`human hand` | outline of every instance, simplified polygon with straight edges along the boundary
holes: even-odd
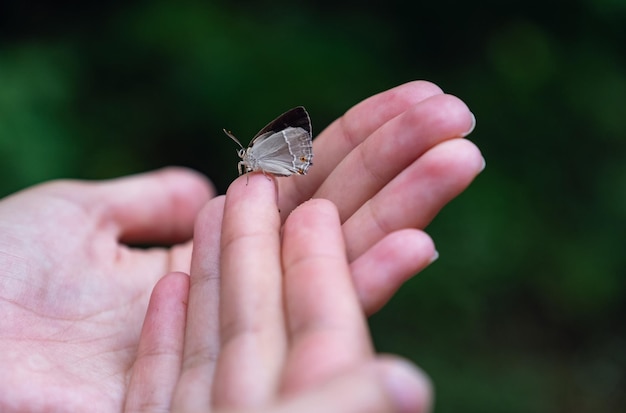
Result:
[[[125,246],[123,242],[172,243],[190,239],[196,214],[213,194],[208,182],[198,174],[178,168],[99,183],[60,181],[42,184],[0,200],[0,351],[0,412],[118,412],[126,394],[127,373],[135,358],[138,339],[148,299],[153,286],[163,274],[176,270],[189,270],[190,247],[136,249]]]
[[[156,280],[171,270],[189,271],[190,243],[170,248],[132,249],[124,243],[171,244],[190,238],[196,212],[214,194],[208,183],[198,175],[177,169],[173,169],[101,183],[57,181],[23,191],[0,201],[0,311],[4,316],[0,323],[0,387],[13,389],[0,395],[0,411],[24,410],[67,411],[117,411],[125,396],[127,372],[132,364],[147,300]],[[481,156],[470,142],[455,138],[472,123],[468,109],[458,99],[441,94],[434,85],[417,81],[377,95],[356,106],[315,139],[316,165],[306,177],[279,179],[282,218],[300,202],[313,196],[329,198],[338,205],[347,245],[350,267],[362,306],[369,314],[381,306],[405,279],[429,263],[435,250],[429,237],[415,228],[423,228],[441,206],[465,188],[480,168]],[[418,213],[402,214],[403,207],[417,206]],[[362,164],[383,167],[372,174]],[[349,131],[352,140],[346,141],[343,130]]]
[[[429,382],[406,362],[390,357],[375,357],[370,340],[366,321],[353,285],[338,214],[333,204],[325,200],[312,200],[296,208],[286,220],[281,234],[281,221],[276,203],[275,184],[260,174],[251,174],[248,186],[244,177],[231,184],[226,197],[211,199],[197,220],[190,278],[180,272],[163,277],[154,289],[140,339],[137,360],[133,368],[125,409],[126,413],[173,411],[179,413],[202,412],[355,412],[423,412],[428,408],[430,396]]]
[[[408,83],[369,98],[355,106],[316,137],[314,141],[314,165],[306,175],[279,179],[279,205],[283,219],[299,204],[310,198],[325,198],[331,200],[338,208],[346,243],[351,270],[360,300],[367,314],[371,314],[384,305],[406,279],[425,268],[437,255],[431,239],[422,231],[443,207],[467,187],[484,166],[484,160],[474,144],[463,138],[474,129],[475,119],[465,104],[454,96],[446,95],[436,86],[428,82],[418,81]]]

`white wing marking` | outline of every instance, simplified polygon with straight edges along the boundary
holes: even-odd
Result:
[[[312,162],[312,142],[310,134],[302,128],[288,127],[278,132],[274,133],[270,132],[259,136],[255,139],[242,155],[242,162],[247,172],[259,170],[279,176],[289,176],[293,174],[305,175]]]

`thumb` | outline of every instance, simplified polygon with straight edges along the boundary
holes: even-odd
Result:
[[[166,168],[160,170],[102,182],[97,184],[88,202],[98,202],[98,208],[113,225],[119,239],[124,242],[139,243],[174,243],[191,239],[194,222],[197,214],[205,203],[214,195],[214,190],[208,180],[197,172],[182,168]]]

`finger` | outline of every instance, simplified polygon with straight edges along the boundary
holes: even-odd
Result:
[[[307,413],[358,413],[367,412],[390,413],[425,413],[429,411],[432,403],[432,387],[428,378],[418,369],[410,363],[396,358],[384,357],[349,371],[326,382],[317,388],[290,399],[276,408],[263,411],[267,413],[286,413],[290,412]]]
[[[399,115],[412,106],[431,96],[443,93],[436,85],[423,81],[416,81],[404,84],[373,96],[363,101],[352,108],[343,116],[335,121],[316,137],[313,144],[314,148],[314,165],[305,178],[279,180],[280,206],[283,221],[290,211],[305,200],[311,198],[315,192],[341,161],[356,147],[372,133],[387,122]]]
[[[285,273],[285,302],[291,344],[282,380],[282,393],[290,394],[319,383],[373,356],[373,352],[365,319],[352,284],[339,218],[335,206],[329,201],[320,199],[310,201],[295,209],[286,221],[283,231],[283,265]]]
[[[142,413],[169,411],[172,393],[179,375],[183,346],[183,340],[189,283],[188,276],[182,273],[171,273],[163,278],[155,285],[146,314],[139,342],[137,353],[137,358],[133,366],[124,412]]]
[[[280,257],[280,219],[277,208],[275,182],[262,174],[250,174],[233,182],[227,191],[224,211],[221,244],[221,264],[220,319],[221,351],[217,366],[213,396],[215,407],[254,407],[265,404],[275,394],[286,345],[282,304],[282,271]]]
[[[219,292],[220,286],[219,255],[223,211],[225,198],[221,196],[210,200],[198,215],[194,231],[194,248],[191,260],[189,301],[182,368],[182,372],[173,397],[172,407],[173,411],[204,411],[211,405],[211,391],[217,358],[219,353]]]
[[[337,166],[316,192],[314,196],[332,200],[339,208],[342,222],[346,221],[355,211],[389,182],[433,146],[448,139],[461,137],[473,127],[473,116],[465,104],[456,97],[448,95],[435,95],[416,104],[372,133],[369,137],[346,156]]]
[[[350,268],[359,300],[364,311],[368,315],[373,314],[385,305],[397,291],[403,283],[415,274],[421,271],[434,261],[438,256],[431,238],[424,232],[413,229],[404,229],[390,233],[351,263]]]
[[[191,261],[193,244],[191,240],[184,243],[172,245],[169,250],[169,255],[168,272],[183,272],[189,275],[190,271],[190,265]]]
[[[462,139],[454,139],[435,146],[402,172],[365,204],[343,224],[349,260],[353,261],[386,235],[401,228],[424,228],[434,217],[442,207],[464,190],[484,167],[484,161],[477,147],[469,141]]]
[[[98,211],[102,215],[103,225],[109,225],[121,241],[131,243],[175,243],[187,240],[191,237],[195,218],[200,209],[215,193],[207,179],[193,171],[181,168],[167,168],[161,170],[99,183],[94,196],[90,201],[90,207]]]

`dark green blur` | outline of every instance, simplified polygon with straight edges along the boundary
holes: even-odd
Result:
[[[298,2],[170,2],[1,2],[0,12],[0,196],[36,183],[57,178],[104,179],[175,164],[196,168],[210,177],[222,193],[237,173],[236,145],[221,132],[227,127],[246,144],[256,131],[281,112],[299,104],[308,107],[316,134],[360,99],[413,79],[427,79],[465,100],[479,122],[470,138],[481,148],[488,166],[467,192],[451,203],[429,227],[441,258],[430,268],[408,283],[384,310],[370,319],[378,349],[411,358],[428,372],[436,385],[436,413],[626,413],[626,0],[473,2],[461,1],[322,1]]]

